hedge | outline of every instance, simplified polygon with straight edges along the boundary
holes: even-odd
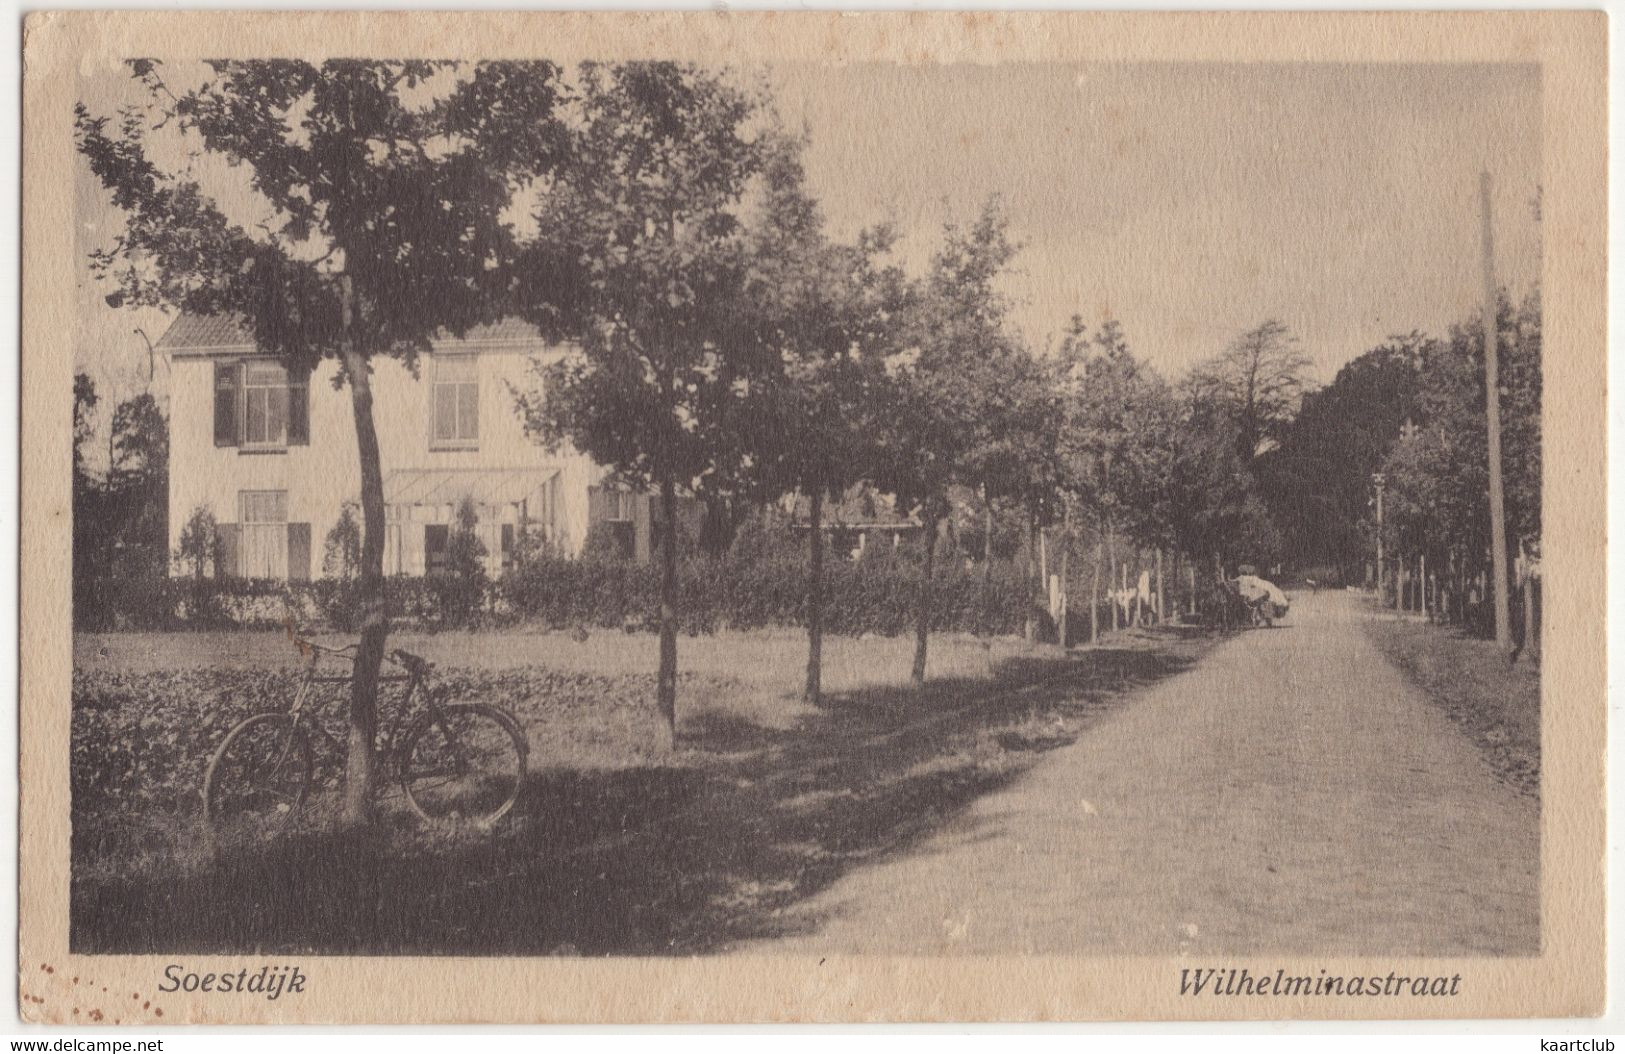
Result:
[[[279,627],[291,616],[300,625],[324,622],[344,631],[354,628],[358,610],[353,583],[330,579],[291,583],[274,579],[201,579],[150,577],[109,579],[83,584],[76,592],[73,614],[75,629],[91,631],[124,630],[166,630],[259,629]],[[386,579],[386,596],[393,616],[422,626],[447,623],[442,613],[444,595],[457,585],[440,580],[399,576]]]
[[[199,580],[163,578],[98,582],[86,586],[74,608],[75,627],[84,630],[166,630],[277,627],[290,615],[301,625],[322,621],[342,631],[354,630],[357,612],[354,583],[328,579],[297,583],[255,579]],[[652,630],[659,620],[659,567],[619,560],[539,556],[488,585],[473,623],[527,623],[559,628],[590,627]],[[677,607],[682,629],[689,634],[805,624],[806,569],[799,553],[686,559],[679,567]],[[834,635],[899,635],[913,628],[921,571],[913,560],[888,555],[886,559],[830,560],[824,567],[824,627]],[[956,559],[939,562],[933,577],[932,629],[1007,634],[1021,632],[1028,617],[1039,611],[1020,565],[997,562],[985,588],[981,572]],[[468,584],[445,578],[392,577],[385,584],[392,618],[424,627],[467,625],[460,596]]]
[[[502,608],[518,619],[558,627],[577,626],[653,628],[659,619],[659,567],[585,560],[541,559],[509,573],[496,585]],[[688,559],[679,566],[677,610],[684,632],[711,633],[719,630],[805,625],[807,577],[802,561],[777,557],[743,559],[733,557]],[[823,611],[825,631],[838,635],[898,635],[914,625],[921,570],[908,559],[859,561],[832,560],[825,566]],[[1017,566],[997,564],[985,591],[980,573],[953,562],[933,575],[932,629],[1004,633],[1021,632],[1029,609],[1031,588]]]

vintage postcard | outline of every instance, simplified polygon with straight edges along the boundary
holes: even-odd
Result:
[[[25,25],[20,1013],[53,1024],[878,1022],[1594,1016],[1604,1008],[1604,495],[1606,18],[1600,11],[1442,14],[43,13]]]

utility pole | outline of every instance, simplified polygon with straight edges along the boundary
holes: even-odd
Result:
[[[1511,648],[1511,641],[1501,445],[1501,434],[1498,377],[1498,299],[1494,272],[1491,209],[1491,177],[1487,170],[1481,173],[1483,268],[1484,287],[1483,330],[1485,365],[1488,444],[1493,588],[1496,642],[1504,648]]]
[[[1376,521],[1377,525],[1376,554],[1377,569],[1376,580],[1379,605],[1385,603],[1384,582],[1383,500],[1385,481],[1385,475],[1381,473],[1373,473],[1372,480],[1376,497]]]

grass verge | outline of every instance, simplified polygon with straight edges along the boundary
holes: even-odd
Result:
[[[313,824],[275,843],[214,855],[199,853],[187,786],[76,798],[70,944],[77,953],[696,954],[817,924],[786,910],[852,870],[901,850],[949,822],[975,798],[1005,785],[1144,685],[1184,669],[1212,643],[1203,633],[1170,629],[1129,634],[1071,654],[1012,641],[933,640],[933,667],[944,671],[919,691],[906,684],[908,642],[884,639],[832,641],[831,690],[818,708],[802,704],[797,693],[804,653],[793,635],[739,635],[693,642],[685,651],[677,750],[656,748],[652,674],[650,641],[610,634],[596,649],[556,634],[524,639],[444,637],[418,642],[464,690],[494,693],[520,717],[532,744],[532,771],[515,813],[490,833],[426,828],[385,799],[382,822],[367,838],[340,838]],[[260,669],[254,657],[269,643],[238,635],[230,641],[144,637],[82,639],[75,705],[94,710],[110,744],[134,734],[168,744],[172,729],[200,727],[202,715],[226,705],[205,668],[222,663],[216,648],[237,647],[235,678]],[[184,783],[191,769],[178,763],[150,770]],[[161,691],[164,678],[192,677],[184,694]],[[215,656],[187,667],[183,653]],[[93,751],[74,760],[95,767]]]
[[[1362,620],[1366,631],[1378,648],[1471,738],[1499,779],[1531,798],[1539,798],[1541,745],[1540,736],[1541,702],[1540,667],[1526,658],[1513,665],[1495,642],[1476,639],[1458,629],[1375,611],[1372,617]]]

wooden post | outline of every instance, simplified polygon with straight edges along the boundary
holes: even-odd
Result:
[[[940,523],[937,506],[933,504],[925,516],[925,545],[924,562],[919,587],[916,616],[916,647],[911,673],[912,682],[916,687],[924,684],[926,674],[928,641],[932,600],[932,580],[935,551]]]
[[[1111,614],[1111,630],[1116,631],[1119,627],[1119,616],[1115,592],[1117,588],[1116,583],[1119,577],[1117,556],[1115,544],[1110,544],[1112,540],[1108,533],[1108,597]]]
[[[1194,560],[1187,560],[1186,568],[1187,572],[1189,594],[1188,599],[1188,606],[1189,614],[1193,616],[1198,614],[1196,568]]]
[[[1114,595],[1112,601],[1112,627],[1114,631],[1121,628],[1120,620],[1121,614],[1120,603],[1127,567],[1126,561],[1117,561],[1114,553],[1115,568],[1114,573]]]
[[[992,569],[994,520],[992,506],[985,483],[981,489],[984,508],[984,531],[983,562],[980,589],[980,610],[977,616],[978,635],[990,635],[990,611],[991,583],[990,578]]]
[[[1163,549],[1159,546],[1156,551],[1155,574],[1156,578],[1155,599],[1155,612],[1158,623],[1163,621],[1165,613],[1163,568]]]
[[[1482,327],[1484,344],[1489,471],[1489,490],[1495,629],[1497,643],[1510,650],[1511,641],[1502,458],[1498,374],[1498,300],[1493,258],[1493,227],[1491,217],[1491,178],[1487,169],[1481,175],[1484,300]]]
[[[1533,572],[1533,566],[1526,540],[1520,538],[1521,588],[1524,624],[1523,652],[1532,659],[1538,657],[1540,650],[1540,635],[1536,620],[1534,593],[1536,578]]]
[[[1039,562],[1039,577],[1041,581],[1047,584],[1049,579],[1047,556],[1047,531],[1043,526],[1039,526],[1037,530]]]
[[[1129,622],[1130,626],[1138,626],[1142,617],[1140,594],[1138,590],[1138,579],[1140,568],[1141,551],[1136,548],[1135,553],[1134,578],[1134,584],[1131,588],[1128,581],[1129,572],[1126,563],[1124,575],[1125,581],[1124,586],[1125,590],[1134,589],[1130,603],[1130,613]]]
[[[1068,620],[1069,582],[1069,558],[1073,540],[1071,532],[1070,515],[1070,507],[1063,512],[1063,548],[1060,561],[1060,581],[1058,610],[1055,614],[1057,619],[1057,639],[1062,648],[1069,647],[1067,624]]]
[[[1025,567],[1025,580],[1024,587],[1027,592],[1024,623],[1024,639],[1030,644],[1037,640],[1037,622],[1033,609],[1037,590],[1035,586],[1041,586],[1043,581],[1039,550],[1040,546],[1040,533],[1035,516],[1029,507],[1027,515],[1028,527],[1028,537]]]
[[[1385,475],[1380,472],[1372,476],[1376,494],[1376,585],[1379,606],[1386,603],[1384,573],[1384,544],[1383,531]]]
[[[1090,609],[1090,644],[1096,643],[1099,636],[1099,614],[1098,610],[1101,574],[1104,557],[1104,543],[1102,538],[1097,537],[1091,594]]]
[[[823,555],[822,516],[824,496],[824,486],[818,485],[811,488],[809,499],[809,553],[806,620],[807,618],[808,656],[803,694],[804,701],[810,705],[819,705],[821,697],[821,668],[823,621]]]

